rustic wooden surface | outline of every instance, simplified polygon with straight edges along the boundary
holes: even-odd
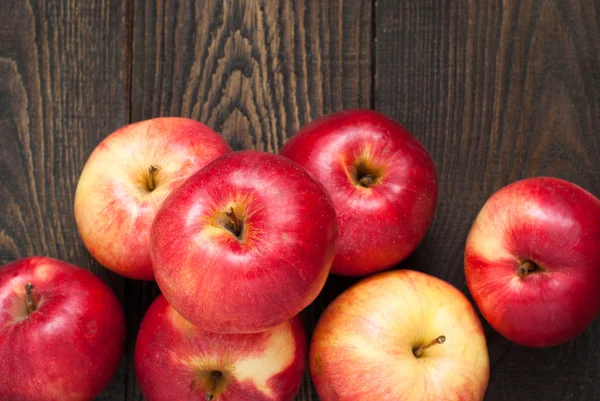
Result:
[[[235,149],[250,148],[274,152],[301,126],[317,116],[349,107],[372,107],[398,119],[425,143],[435,159],[440,179],[440,200],[433,226],[421,247],[402,265],[439,276],[467,293],[462,267],[464,240],[475,215],[487,197],[502,186],[517,179],[537,175],[551,175],[571,180],[600,197],[600,2],[596,0],[467,1],[399,0],[246,0],[98,0],[2,0],[0,8],[0,264],[28,255],[42,254],[63,259],[94,271],[111,285],[123,303],[129,322],[128,346],[118,373],[99,400],[142,400],[132,365],[132,350],[141,316],[157,293],[157,286],[123,279],[100,267],[88,254],[77,234],[72,209],[76,181],[88,156],[102,138],[127,122],[165,115],[193,117],[219,130]],[[600,400],[600,321],[573,342],[552,349],[534,350],[510,344],[486,325],[492,369],[486,400]],[[308,328],[312,328],[326,304],[355,280],[332,277],[315,303],[302,314]],[[318,400],[307,374],[297,400]]]

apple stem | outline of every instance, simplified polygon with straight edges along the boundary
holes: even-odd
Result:
[[[205,395],[205,400],[207,401],[211,401],[214,397],[214,393],[216,389],[217,385],[222,374],[220,371],[212,371],[211,376],[212,382],[212,386],[210,390]]]
[[[367,187],[368,187],[373,184],[374,180],[372,175],[370,174],[366,174],[366,175],[360,178],[359,182],[362,186]]]
[[[536,264],[532,262],[527,260],[522,263],[519,267],[519,273],[521,276],[525,276],[534,271],[538,269],[537,268]]]
[[[234,211],[233,207],[230,207],[229,211],[225,213],[229,218],[232,225],[233,229],[232,231],[235,236],[239,236],[241,232],[241,226],[238,218]]]
[[[147,184],[149,191],[153,191],[156,187],[155,178],[155,173],[160,169],[159,167],[155,165],[151,165],[148,170],[149,172],[147,182]]]
[[[36,307],[32,295],[34,287],[31,283],[27,283],[25,286],[26,294],[26,303],[27,313],[28,315],[32,313],[36,310]]]
[[[423,352],[426,349],[436,344],[442,344],[446,341],[446,337],[442,335],[436,338],[430,342],[424,345],[422,345],[413,350],[413,353],[415,357],[419,357]]]

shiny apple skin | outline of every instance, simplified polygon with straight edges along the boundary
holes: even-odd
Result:
[[[125,320],[121,305],[109,287],[90,272],[62,261],[46,257],[28,257],[10,263],[0,268],[0,399],[14,401],[76,401],[93,400],[108,384],[117,369],[123,350],[126,332]],[[37,309],[27,316],[25,288],[26,283],[33,284],[33,299],[38,305]]]
[[[101,265],[125,277],[142,280],[154,280],[151,263],[149,235],[155,214],[166,197],[186,179],[217,157],[232,150],[227,143],[214,131],[200,122],[186,118],[160,117],[127,125],[109,135],[92,152],[81,174],[76,191],[74,209],[75,217],[80,236],[89,252]],[[156,189],[149,191],[147,185],[148,170],[152,164],[160,168],[156,173]]]
[[[302,380],[306,362],[307,344],[305,333],[299,318],[295,317],[266,332],[249,334],[221,334],[204,331],[188,322],[175,311],[161,294],[153,303],[145,315],[137,338],[134,357],[136,374],[142,391],[148,401],[193,401],[204,400],[211,387],[206,381],[197,380],[200,375],[216,370],[222,372],[224,383],[214,395],[213,401],[292,401],[297,393]]]
[[[408,270],[396,270],[377,274],[362,280],[336,298],[327,308],[319,320],[313,334],[309,353],[310,373],[321,401],[483,401],[489,378],[489,361],[486,342],[481,323],[472,306],[461,292],[446,282],[426,274]],[[445,342],[427,348],[418,359],[413,353],[413,349],[444,335]]]
[[[468,286],[478,307],[488,322],[501,334],[513,342],[530,347],[548,347],[567,342],[582,333],[598,315],[600,308],[600,201],[591,194],[575,184],[554,177],[536,177],[518,181],[501,188],[487,200],[472,226],[467,240],[465,254],[465,272]],[[533,261],[546,271],[520,276],[518,266],[525,260]]]
[[[227,333],[245,333],[262,331],[276,326],[296,315],[314,300],[324,285],[334,257],[337,221],[331,200],[323,186],[301,167],[282,156],[256,151],[239,151],[222,156],[191,177],[167,198],[157,214],[151,236],[153,266],[157,282],[168,301],[184,318],[208,331]],[[219,223],[231,206],[244,220],[245,238],[241,241]]]
[[[317,119],[305,126],[284,145],[280,154],[300,164],[316,177],[326,188],[333,200],[339,221],[339,231],[335,259],[330,273],[347,276],[363,276],[384,270],[400,262],[413,252],[423,239],[432,221],[437,203],[438,185],[434,162],[425,148],[407,129],[397,122],[375,111],[357,109],[338,112]],[[367,189],[359,185],[352,178],[353,167],[362,158],[381,170],[381,181]]]

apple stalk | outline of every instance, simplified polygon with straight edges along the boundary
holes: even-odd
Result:
[[[155,176],[155,174],[159,171],[160,167],[155,165],[151,165],[148,170],[147,184],[148,188],[149,191],[153,191],[156,187]]]
[[[211,389],[206,393],[205,398],[206,401],[211,401],[214,397],[214,393],[216,390],[219,381],[223,374],[219,371],[212,371],[211,375],[212,385]]]
[[[241,233],[241,224],[232,206],[230,209],[225,213],[228,218],[230,219],[231,227],[230,231],[237,237],[239,238],[239,237]]]
[[[436,344],[442,344],[446,341],[446,337],[442,335],[436,338],[430,342],[424,345],[422,345],[412,350],[415,357],[420,357],[424,350],[425,350]]]
[[[28,283],[25,285],[26,295],[26,303],[27,313],[28,315],[32,313],[36,310],[36,306],[33,299],[33,291],[34,287],[32,283]]]

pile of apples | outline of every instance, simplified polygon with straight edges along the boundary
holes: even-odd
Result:
[[[157,118],[129,125],[107,136],[92,153],[83,170],[76,190],[74,210],[79,233],[90,254],[105,267],[128,278],[156,281],[162,293],[150,306],[137,333],[134,362],[141,390],[148,401],[292,401],[297,394],[307,363],[321,401],[401,400],[481,401],[489,381],[488,350],[480,319],[468,299],[459,290],[438,278],[412,270],[390,270],[414,251],[429,229],[437,205],[438,183],[434,162],[422,144],[398,122],[370,110],[347,110],[322,117],[305,126],[284,145],[279,155],[257,151],[233,151],[217,133],[197,121],[181,118]],[[467,285],[482,315],[500,333],[515,343],[535,348],[562,344],[581,334],[600,312],[600,201],[580,187],[557,178],[539,177],[514,182],[495,193],[484,205],[467,236],[464,267]],[[105,388],[116,370],[123,351],[127,328],[122,308],[111,289],[93,274],[63,261],[45,257],[27,257],[0,268],[0,399],[14,401],[91,400]],[[299,315],[319,294],[330,274],[365,277],[333,300],[320,318],[309,342]]]

